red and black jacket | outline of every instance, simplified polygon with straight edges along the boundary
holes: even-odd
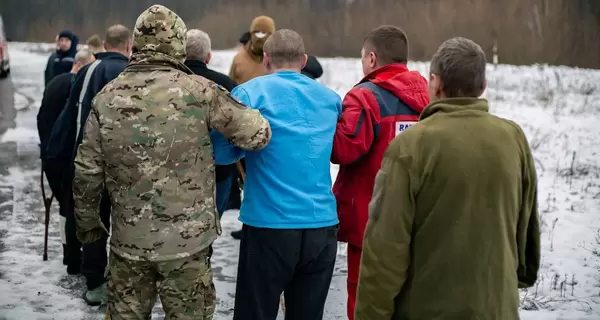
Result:
[[[405,129],[417,122],[420,114],[429,102],[427,80],[416,71],[411,71],[403,64],[392,64],[381,67],[370,74],[348,92],[344,99],[342,115],[337,124],[331,161],[340,165],[339,171],[333,189],[337,202],[338,217],[340,221],[339,240],[361,248],[365,229],[368,218],[368,207],[373,192],[375,176],[380,168],[384,153],[391,141]]]

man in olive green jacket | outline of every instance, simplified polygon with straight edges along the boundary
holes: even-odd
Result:
[[[422,112],[420,122],[398,135],[388,148],[378,175],[370,208],[370,218],[365,234],[355,316],[355,320],[383,320],[387,319],[410,320],[518,320],[519,288],[530,287],[535,283],[540,261],[540,236],[537,200],[536,172],[530,148],[522,129],[514,122],[489,114],[487,101],[479,98],[485,88],[485,54],[477,44],[465,38],[454,38],[443,43],[434,56],[431,64],[430,87],[431,104]]]

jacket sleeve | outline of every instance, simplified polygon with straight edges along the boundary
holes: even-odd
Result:
[[[522,130],[518,127],[521,136],[523,152],[522,187],[522,203],[517,228],[517,236],[518,262],[517,274],[519,283],[519,288],[524,288],[533,286],[537,280],[537,276],[540,265],[541,254],[540,235],[540,227],[537,203],[537,178],[535,165],[530,147]]]
[[[106,64],[100,63],[92,72],[87,88],[83,88],[84,81],[87,71],[81,74],[82,75],[75,80],[81,83],[82,89],[80,90],[85,90],[85,94],[82,101],[80,118],[79,119],[81,126],[77,135],[77,145],[80,144],[83,138],[84,126],[88,117],[91,107],[93,98],[102,90],[105,85],[111,81],[107,74]],[[76,96],[77,100],[79,99],[79,95]],[[77,105],[78,101],[74,103]]]
[[[51,100],[49,96],[51,91],[47,86],[43,93],[41,104],[36,117],[37,122],[38,134],[40,141],[41,154],[45,153],[44,147],[45,149],[47,139],[51,129],[49,129],[50,124],[46,116],[46,111],[51,108],[52,108],[50,100]]]
[[[388,149],[376,178],[372,201],[369,205],[369,211],[370,215],[365,234],[359,279],[355,312],[355,320],[377,320],[392,319],[395,312],[395,299],[401,291],[407,278],[407,271],[411,262],[410,253],[412,229],[415,211],[415,202],[414,193],[417,175],[412,172],[412,155],[398,153],[394,154]],[[409,148],[407,142],[397,140],[389,147],[395,151],[406,152]]]
[[[366,107],[369,103],[369,90],[356,88],[351,90],[344,98],[342,105],[342,114],[338,121],[335,134],[331,159],[332,163],[343,165],[347,165],[359,160],[362,157],[367,154],[375,138],[375,133],[374,129],[376,120],[370,108]]]
[[[228,142],[223,135],[215,130],[211,130],[210,133],[211,142],[212,142],[216,165],[229,165],[234,163],[240,160],[244,155],[244,151]]]
[[[50,81],[53,77],[53,67],[54,59],[56,56],[55,52],[54,54],[53,52],[48,59],[46,67],[44,73],[44,83],[46,87]]]
[[[77,151],[77,155],[75,159],[75,169],[73,183],[73,192],[77,238],[83,243],[91,243],[96,241],[101,238],[104,234],[108,235],[108,232],[103,225],[99,215],[100,203],[104,186],[104,163],[102,154],[99,124],[99,117],[95,108],[91,112],[86,122],[83,139]]]
[[[210,82],[206,92],[210,95],[209,100],[210,105],[208,115],[208,123],[209,127],[219,132],[236,146],[242,149],[251,151],[263,149],[270,142],[271,136],[271,129],[268,120],[264,118],[258,110],[249,108],[234,98],[231,93],[211,82]],[[234,90],[239,92],[239,88]]]

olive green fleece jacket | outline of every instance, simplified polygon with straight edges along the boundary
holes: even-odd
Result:
[[[423,111],[419,122],[399,135],[389,146],[377,176],[364,243],[355,314],[355,320],[519,320],[518,309],[519,302],[518,287],[530,287],[535,283],[540,262],[540,234],[537,207],[537,184],[535,167],[530,148],[522,129],[514,122],[489,114],[486,99],[456,98],[434,102]]]

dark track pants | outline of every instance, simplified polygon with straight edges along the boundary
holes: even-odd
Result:
[[[285,294],[286,320],[317,320],[322,319],[326,300],[331,281],[337,253],[337,236],[338,226],[314,229],[276,229],[256,228],[244,224],[242,231],[238,269],[234,313],[233,320],[275,320],[278,312],[281,292]]]

